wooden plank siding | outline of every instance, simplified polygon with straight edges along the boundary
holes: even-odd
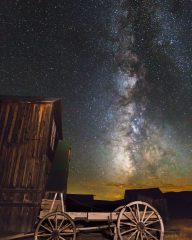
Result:
[[[0,97],[0,220],[1,232],[25,232],[32,231],[37,218],[42,197],[45,191],[46,182],[58,140],[62,139],[61,112],[61,108],[60,99],[46,99],[27,97]]]

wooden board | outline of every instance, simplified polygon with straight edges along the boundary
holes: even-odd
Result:
[[[64,212],[68,215],[75,221],[79,220],[86,221],[106,221],[110,220],[113,221],[117,221],[119,214],[118,212]],[[131,212],[125,212],[122,216],[121,220],[133,219]],[[48,210],[45,211],[41,211],[40,214],[39,218],[41,219],[45,217],[46,215],[47,214],[51,212]],[[152,212],[150,211],[149,211],[145,214],[146,219]],[[151,218],[155,219],[158,217],[154,214]],[[140,212],[142,216],[143,213],[144,212]],[[59,214],[58,217],[59,219]]]

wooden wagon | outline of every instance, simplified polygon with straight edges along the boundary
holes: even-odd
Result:
[[[141,201],[135,201],[127,204],[116,209],[112,212],[66,212],[64,209],[63,193],[55,193],[53,200],[47,199],[43,199],[42,204],[42,208],[44,208],[40,213],[39,217],[39,221],[36,227],[34,236],[34,240],[75,240],[78,233],[84,231],[110,229],[113,234],[113,239],[128,240],[163,240],[164,232],[164,227],[162,219],[160,215],[156,209],[149,204],[145,202]],[[83,227],[82,222],[100,222],[98,226]],[[58,195],[61,198],[57,199]],[[56,209],[61,209],[60,212]],[[79,222],[81,223],[79,227]],[[48,210],[48,206],[50,207]]]

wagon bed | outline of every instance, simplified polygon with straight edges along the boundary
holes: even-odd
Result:
[[[39,218],[40,220],[36,228],[34,239],[37,240],[47,239],[48,240],[75,240],[77,233],[84,231],[91,230],[96,230],[109,229],[114,240],[159,240],[163,240],[164,232],[164,227],[162,219],[157,210],[147,203],[140,201],[135,201],[119,207],[112,212],[64,212],[63,194],[60,194],[60,200],[56,200],[58,194],[56,193],[53,200],[44,199],[42,202],[42,210],[40,213]],[[101,223],[97,226],[82,226],[82,222],[98,222]],[[104,225],[100,225],[103,221]],[[79,227],[79,221],[81,224]]]

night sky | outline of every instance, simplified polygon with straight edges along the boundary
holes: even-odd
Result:
[[[192,48],[192,0],[81,0],[77,1],[65,0],[46,1],[42,0],[0,0],[0,94],[7,95],[54,97],[62,97],[63,125],[64,139],[71,144],[73,153],[71,162],[68,189],[68,193],[82,193],[95,194],[96,198],[107,199],[120,199],[125,189],[130,188],[159,187],[164,191],[192,190]]]

